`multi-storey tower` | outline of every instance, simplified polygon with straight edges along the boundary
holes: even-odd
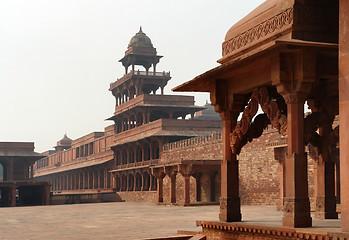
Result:
[[[138,33],[131,39],[124,56],[120,61],[125,68],[125,75],[110,85],[110,90],[117,100],[114,115],[108,119],[115,121],[115,132],[114,143],[111,148],[114,152],[115,160],[115,170],[112,171],[116,179],[116,190],[132,190],[137,189],[148,190],[155,189],[155,178],[151,176],[149,166],[157,164],[164,144],[195,136],[205,135],[213,131],[218,131],[222,128],[220,121],[216,121],[198,120],[194,119],[194,113],[205,108],[194,105],[194,96],[164,95],[164,88],[169,80],[171,79],[170,72],[156,72],[156,67],[162,57],[158,55],[149,37],[140,29]],[[130,66],[133,68],[128,72]],[[135,69],[138,67],[142,69]]]

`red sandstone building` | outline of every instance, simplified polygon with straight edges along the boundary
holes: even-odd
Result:
[[[267,0],[228,30],[222,46],[222,58],[218,61],[221,65],[176,88],[175,91],[187,91],[210,92],[211,101],[223,122],[223,159],[221,167],[221,190],[219,222],[198,222],[202,227],[208,239],[348,239],[348,234],[328,231],[316,231],[303,229],[313,225],[310,208],[308,156],[304,148],[309,144],[315,149],[316,181],[316,218],[325,219],[334,219],[338,217],[336,210],[336,188],[341,205],[341,223],[343,232],[349,232],[349,187],[348,128],[347,124],[348,114],[348,53],[348,18],[349,2],[345,0],[329,1]],[[284,162],[281,182],[284,216],[282,220],[283,227],[267,226],[256,226],[240,223],[242,217],[241,213],[239,163],[240,155],[248,142],[257,141],[269,123],[285,138],[285,149],[276,150],[278,157]],[[306,102],[312,112],[305,117],[304,108]],[[335,160],[336,148],[339,144],[340,150],[339,162]],[[334,119],[339,113],[339,126],[333,126]],[[243,116],[238,124],[237,119],[241,112]],[[257,114],[259,105],[264,113]],[[340,175],[340,190],[338,186],[338,175]]]
[[[168,149],[167,144],[181,140],[207,135],[221,130],[221,122],[212,111],[194,105],[194,97],[190,96],[170,95],[164,95],[164,88],[171,77],[169,72],[156,72],[156,67],[162,57],[158,55],[149,38],[141,30],[131,39],[124,56],[120,61],[125,69],[125,75],[110,85],[109,89],[115,98],[116,107],[113,116],[107,119],[114,121],[113,125],[106,127],[104,132],[95,132],[74,140],[70,139],[66,136],[56,144],[55,150],[45,152],[46,157],[37,162],[35,169],[35,178],[49,181],[56,202],[98,201],[111,196],[116,192],[119,199],[128,200],[137,200],[141,199],[163,203],[167,196],[164,192],[164,177],[166,186],[168,181],[170,186],[168,203],[190,204],[190,195],[193,201],[205,202],[218,201],[219,193],[216,186],[219,182],[219,160],[211,159],[194,161],[184,161],[180,158],[168,160],[163,149]],[[200,179],[212,186],[201,191]],[[176,185],[179,181],[183,188],[183,192],[176,194]],[[201,197],[201,192],[208,192],[209,197]],[[145,69],[135,69],[141,66]],[[183,199],[177,196],[183,194]]]
[[[33,181],[33,166],[35,162],[44,157],[43,155],[34,152],[34,143],[30,142],[0,142],[0,163],[2,167],[3,177],[2,181],[0,181],[0,206],[3,207],[26,206],[31,205],[44,205],[49,204],[50,197],[49,186],[49,182],[43,182]]]

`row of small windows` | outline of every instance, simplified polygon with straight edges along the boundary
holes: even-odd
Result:
[[[86,144],[76,148],[76,152],[75,156],[76,158],[88,156],[93,154],[94,152],[94,143],[92,142],[87,144]]]

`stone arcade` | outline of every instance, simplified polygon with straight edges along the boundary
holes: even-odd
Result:
[[[219,219],[224,222],[241,222],[239,187],[239,172],[238,155],[245,144],[260,136],[268,124],[272,124],[286,140],[288,149],[285,153],[283,206],[284,214],[282,225],[287,228],[266,228],[255,226],[217,223],[211,222],[199,222],[210,240],[218,236],[223,238],[252,239],[306,238],[321,239],[325,236],[336,239],[337,235],[330,233],[307,233],[291,230],[296,227],[312,227],[308,189],[307,155],[305,153],[305,145],[310,144],[315,150],[319,159],[317,163],[317,194],[316,203],[317,217],[324,219],[337,218],[335,192],[335,169],[332,154],[336,154],[336,147],[340,142],[340,166],[337,170],[341,175],[341,222],[344,233],[349,231],[349,185],[348,130],[347,124],[348,114],[347,98],[349,89],[347,83],[348,23],[349,2],[344,0],[336,1],[267,0],[228,30],[222,46],[223,57],[217,62],[223,64],[174,89],[176,91],[189,91],[210,92],[211,101],[223,122],[223,161],[221,167],[221,194]],[[333,121],[338,113],[340,127],[332,128]],[[312,113],[305,117],[304,110],[306,102]],[[237,117],[242,113],[241,121],[237,124]],[[258,105],[263,112],[257,115]],[[339,47],[339,65],[338,62],[338,45]],[[349,235],[342,235],[345,240]]]

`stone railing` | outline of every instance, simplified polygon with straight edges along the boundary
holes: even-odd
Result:
[[[139,167],[145,166],[149,166],[158,164],[159,160],[160,159],[152,159],[154,160],[149,160],[141,162],[137,162],[133,163],[124,164],[116,166],[116,169],[123,169]]]
[[[222,139],[222,132],[214,132],[208,135],[202,136],[186,139],[179,141],[165,144],[163,147],[163,151],[171,151],[171,150],[183,148],[188,147],[195,145],[202,144],[209,142],[217,141]]]

